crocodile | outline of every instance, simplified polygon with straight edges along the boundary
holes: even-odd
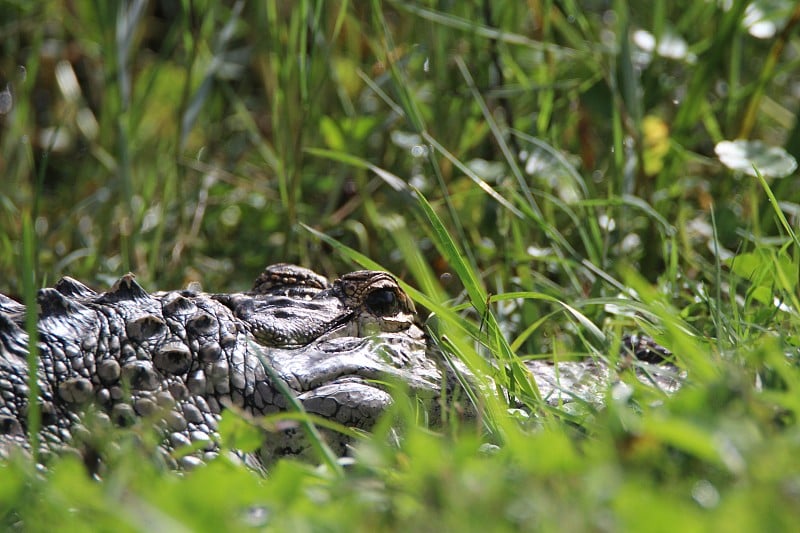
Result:
[[[411,300],[390,273],[363,270],[346,274],[332,282],[309,269],[282,263],[266,267],[249,291],[227,294],[207,293],[192,289],[147,293],[130,274],[123,276],[107,292],[99,293],[72,278],[64,277],[54,287],[38,291],[38,404],[41,415],[38,455],[46,458],[68,451],[76,452],[87,462],[93,453],[90,427],[127,426],[143,420],[154,423],[163,440],[157,448],[168,467],[191,468],[219,454],[218,433],[222,410],[233,409],[255,418],[291,409],[295,399],[305,411],[351,428],[369,430],[390,405],[398,385],[420,401],[431,424],[439,420],[444,398],[451,399],[463,383],[456,374],[469,372],[443,359],[422,328]],[[0,457],[28,448],[29,338],[25,328],[26,307],[0,294]],[[603,364],[588,362],[553,364],[535,360],[528,363],[547,402],[562,403],[576,396],[588,401],[602,396],[612,374]],[[304,454],[310,445],[296,424],[270,434],[257,454],[239,454],[249,465],[262,466],[278,456]],[[350,439],[343,433],[330,431],[325,434],[335,453],[344,454]],[[652,344],[626,336],[627,349],[644,358],[653,353]]]
[[[199,451],[181,456],[177,467],[191,467],[218,454],[217,435],[221,412],[229,406],[256,417],[289,409],[289,401],[280,386],[285,385],[308,412],[352,428],[369,429],[392,401],[392,385],[400,384],[427,404],[430,417],[436,417],[443,376],[440,362],[431,356],[412,302],[389,273],[363,270],[343,275],[332,283],[312,270],[281,263],[266,268],[249,291],[230,294],[212,294],[189,289],[148,294],[129,273],[117,281],[109,291],[100,294],[68,276],[38,292],[38,385],[41,416],[40,453],[46,457],[74,448],[75,436],[86,432],[84,419],[90,410],[95,420],[124,426],[144,417],[154,419],[165,438],[160,448],[168,461],[176,449],[199,446]],[[0,455],[8,455],[11,449],[27,447],[28,375],[28,335],[24,327],[26,307],[0,294]],[[303,452],[307,445],[296,430],[286,429],[261,450],[260,459]],[[348,441],[344,436],[335,445],[339,454]]]

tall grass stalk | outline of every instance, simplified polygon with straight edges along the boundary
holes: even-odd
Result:
[[[22,222],[23,231],[22,250],[22,269],[21,276],[23,284],[23,296],[26,307],[25,320],[25,325],[28,336],[28,348],[27,369],[28,373],[27,424],[27,429],[32,458],[34,463],[38,460],[39,446],[39,430],[41,426],[41,412],[39,400],[39,360],[38,337],[38,312],[36,274],[37,268],[35,259],[38,248],[33,224],[30,213],[23,211]]]

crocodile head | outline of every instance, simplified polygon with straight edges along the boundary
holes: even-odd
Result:
[[[349,426],[368,428],[393,400],[389,392],[396,386],[405,387],[418,398],[433,400],[439,396],[443,376],[436,362],[428,354],[425,334],[418,324],[413,303],[392,276],[384,272],[358,271],[344,275],[330,284],[312,271],[291,265],[280,264],[269,267],[259,278],[251,291],[236,296],[222,295],[218,296],[250,329],[254,342],[264,349],[257,351],[263,363],[290,387],[306,410]]]
[[[54,288],[39,291],[39,353],[38,378],[43,421],[40,433],[43,452],[70,444],[76,436],[71,428],[84,422],[86,412],[96,413],[100,420],[128,426],[142,416],[156,422],[165,433],[164,452],[190,444],[201,447],[198,459],[216,455],[215,435],[221,411],[229,405],[256,417],[288,409],[294,396],[307,411],[350,427],[369,429],[390,404],[397,384],[424,401],[431,418],[436,419],[443,374],[429,350],[411,301],[391,275],[382,272],[358,271],[331,282],[307,269],[281,263],[267,268],[250,291],[230,294],[209,294],[191,290],[148,293],[129,275],[123,276],[109,291],[99,294],[74,280],[63,278]],[[0,296],[0,420],[0,457],[9,446],[26,447],[28,379],[28,336],[24,325],[25,307]],[[294,427],[267,438],[266,456],[302,453],[307,446]],[[330,439],[340,453],[348,440],[337,434]],[[192,465],[191,456],[185,456],[181,464]]]

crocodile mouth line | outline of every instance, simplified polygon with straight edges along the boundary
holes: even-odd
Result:
[[[298,394],[312,393],[327,386],[343,384],[357,384],[386,392],[391,392],[404,389],[414,394],[425,396],[437,396],[438,383],[434,380],[424,379],[411,380],[402,379],[400,375],[395,375],[382,369],[362,368],[343,369],[339,371],[329,372],[322,372],[310,379],[293,373],[291,377],[291,382],[297,385],[297,388],[293,387]]]
[[[335,372],[323,373],[311,379],[301,376],[296,373],[291,374],[294,380],[300,387],[296,390],[300,393],[310,392],[321,388],[328,385],[345,382],[349,383],[356,382],[368,385],[370,380],[378,380],[378,376],[372,377],[368,377],[356,370],[350,371],[344,370],[340,372]]]

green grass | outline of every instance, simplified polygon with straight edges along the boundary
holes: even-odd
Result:
[[[733,1],[726,12],[718,2],[552,2],[312,1],[220,2],[212,0],[136,3],[0,0],[0,88],[14,99],[0,120],[0,291],[33,302],[35,289],[68,274],[101,288],[131,270],[147,289],[178,288],[193,280],[214,291],[245,289],[267,263],[293,261],[332,276],[357,267],[385,268],[399,276],[421,308],[432,313],[427,325],[447,353],[507,390],[536,416],[528,416],[488,392],[476,401],[486,409],[481,425],[452,421],[430,430],[417,423],[414,407],[401,400],[373,436],[363,438],[354,464],[343,468],[281,460],[265,480],[223,458],[186,475],[163,471],[148,457],[146,429],[116,436],[102,481],[93,480],[68,456],[43,473],[21,458],[0,464],[0,524],[31,529],[221,530],[248,525],[276,530],[786,530],[800,519],[800,372],[796,362],[800,340],[799,175],[753,178],[731,170],[717,159],[713,147],[722,140],[758,140],[800,159],[798,8],[792,2],[758,3],[778,28],[772,38],[754,38],[742,22],[749,2]],[[667,397],[622,376],[633,387],[629,399],[609,394],[605,409],[544,409],[521,361],[531,357],[594,357],[612,360],[625,332],[647,332],[673,351],[690,378],[680,393]],[[243,427],[230,421],[229,445]],[[642,50],[651,35],[663,48]],[[391,427],[404,428],[397,445]]]

